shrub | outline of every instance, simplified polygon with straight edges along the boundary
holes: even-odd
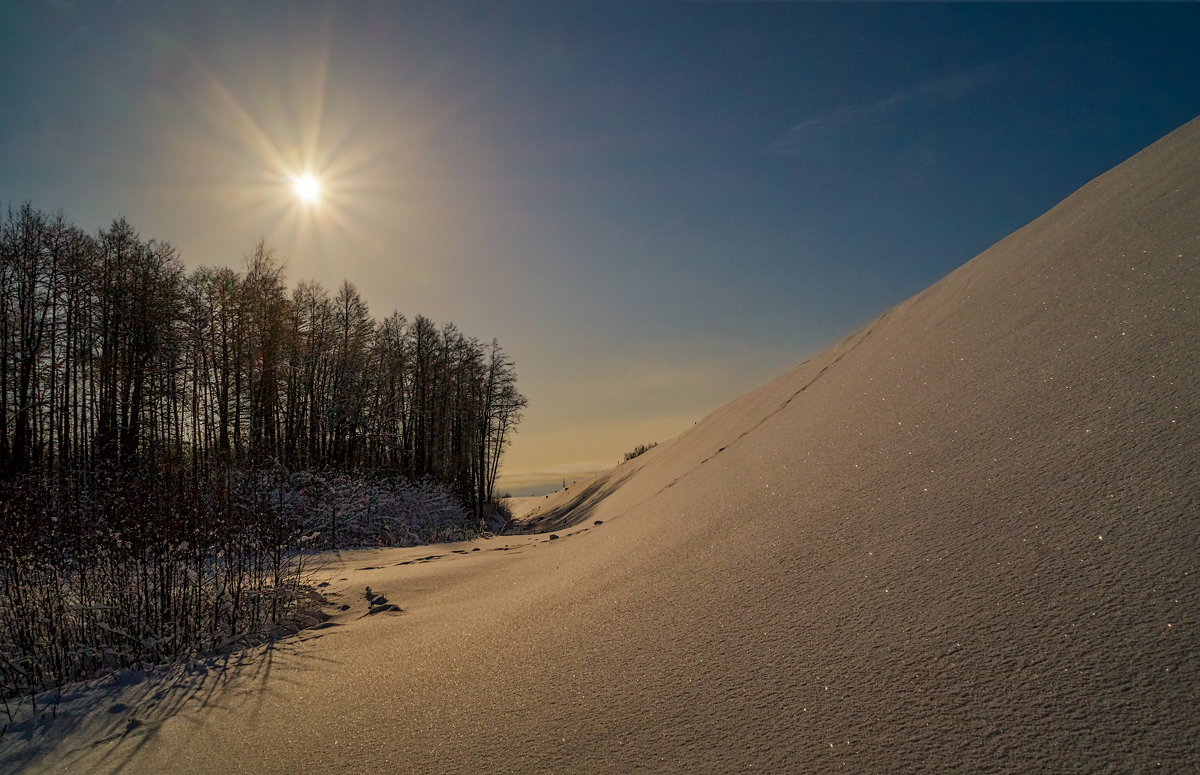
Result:
[[[626,462],[635,458],[643,454],[649,450],[657,446],[657,442],[653,442],[648,445],[644,444],[640,444],[630,452],[625,453],[624,458]]]

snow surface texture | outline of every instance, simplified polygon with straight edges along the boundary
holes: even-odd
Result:
[[[175,772],[864,772],[1194,771],[1200,767],[1198,580],[1200,492],[1200,119],[1087,185],[1048,213],[817,358],[718,410],[692,430],[558,500],[583,498],[587,511],[573,527],[557,512],[554,534],[354,554],[328,569],[332,619],[321,628],[275,646],[70,696],[56,721],[26,722],[0,740],[0,768],[6,771]]]

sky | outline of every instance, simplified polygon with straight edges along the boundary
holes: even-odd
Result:
[[[514,360],[529,405],[504,463],[499,490],[534,493],[615,464],[636,445],[674,437],[723,403],[817,353],[962,264],[1082,185],[1200,113],[1200,6],[1193,4],[937,4],[618,2],[35,2],[0,0],[0,207],[27,202],[92,231],[123,215],[146,237],[172,242],[185,266],[243,266],[244,257],[264,238],[285,263],[288,282],[355,283],[378,320],[394,311],[453,323],[483,341],[495,337]],[[292,192],[291,179],[307,170],[322,183],[320,203],[305,206]]]

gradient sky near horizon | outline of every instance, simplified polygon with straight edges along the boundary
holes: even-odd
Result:
[[[1193,4],[894,4],[478,2],[1,2],[0,7],[0,207],[29,202],[91,231],[124,214],[143,236],[173,242],[185,266],[235,266],[264,237],[286,263],[288,283],[314,278],[332,290],[345,278],[357,285],[378,320],[394,310],[454,323],[481,340],[496,337],[515,360],[528,411],[505,461],[502,487],[515,491],[612,465],[637,444],[674,437],[721,404],[821,350],[963,263],[1104,171],[1200,113],[1200,6]],[[305,207],[287,180],[306,169],[322,180],[322,201]]]

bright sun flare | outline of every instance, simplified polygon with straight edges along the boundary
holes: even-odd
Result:
[[[320,193],[320,183],[310,174],[305,174],[300,177],[294,179],[294,189],[297,196],[305,203],[314,203],[318,200]]]

